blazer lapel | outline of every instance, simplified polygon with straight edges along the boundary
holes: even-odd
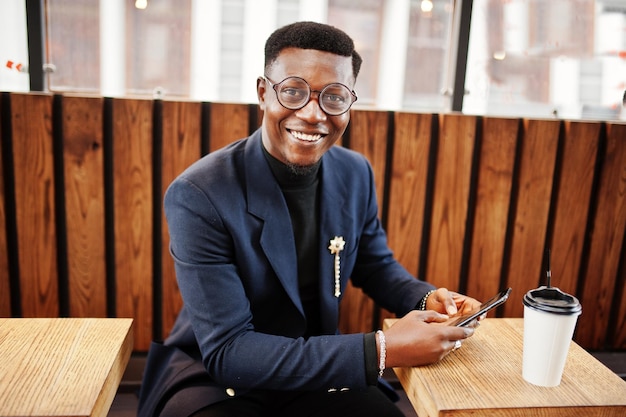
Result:
[[[354,249],[348,247],[357,243],[349,241],[348,236],[352,236],[353,232],[350,228],[350,214],[345,210],[347,206],[345,201],[350,192],[341,175],[341,166],[337,165],[330,151],[324,157],[321,168],[322,172],[321,192],[320,211],[320,257],[319,261],[321,317],[322,321],[322,332],[327,333],[334,333],[337,327],[339,310],[339,302],[343,294],[345,284],[349,277],[344,275],[341,270],[341,258],[343,254]],[[335,297],[335,256],[329,249],[330,241],[336,237],[341,237],[346,240],[344,250],[339,253],[340,259],[340,277],[342,284],[342,293],[339,297]]]
[[[261,132],[259,128],[249,139],[245,149],[244,162],[247,190],[248,211],[263,221],[263,226],[260,238],[260,244],[266,256],[278,278],[287,293],[300,312],[304,314],[299,294],[297,271],[297,258],[293,231],[287,206],[281,191],[275,180],[263,153],[261,141]]]

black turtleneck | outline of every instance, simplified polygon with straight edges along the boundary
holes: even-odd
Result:
[[[297,264],[299,291],[307,321],[307,328],[305,336],[317,335],[321,332],[320,319],[319,281],[318,283],[319,233],[318,221],[319,217],[319,194],[318,190],[319,180],[318,176],[321,160],[316,165],[299,172],[284,164],[267,152],[263,146],[263,149],[271,169],[282,191],[288,207],[294,234],[297,256]]]

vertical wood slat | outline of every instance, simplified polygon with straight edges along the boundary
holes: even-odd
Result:
[[[436,165],[433,206],[432,211],[432,222],[428,248],[427,275],[423,278],[439,287],[445,287],[451,290],[459,290],[464,238],[465,234],[473,154],[476,143],[476,116],[450,115],[440,116],[441,126]]]
[[[523,312],[522,297],[530,289],[536,288],[539,284],[539,278],[544,267],[544,245],[548,224],[548,220],[559,133],[559,122],[546,120],[524,120],[525,131],[522,140],[517,194],[514,221],[511,240],[510,259],[508,271],[508,285],[514,290],[503,307],[506,317],[521,317]]]
[[[367,158],[372,166],[377,187],[376,191],[379,210],[383,208],[384,180],[386,166],[388,122],[387,113],[381,112],[360,111],[351,113],[350,144],[351,149],[361,153]],[[344,292],[344,294],[340,308],[340,330],[345,333],[368,332],[372,330],[374,305],[373,301],[360,290],[352,286],[351,281]]]
[[[579,320],[577,338],[582,345],[598,349],[604,348],[608,330],[608,323],[612,322],[611,309],[620,262],[625,262],[619,258],[624,252],[622,247],[626,225],[626,125],[607,125],[607,137],[597,198],[597,208],[592,231],[588,264],[585,272],[584,287],[581,297],[583,312]],[[614,345],[614,348],[625,348],[624,340],[626,332],[624,324],[626,320],[624,314],[616,319],[617,339],[622,341],[622,345]],[[624,313],[625,309],[623,305],[615,310]],[[622,269],[621,284],[623,291],[624,285],[624,278]]]
[[[608,340],[605,344],[595,347],[596,349],[619,350],[626,350],[626,272],[626,268],[622,267],[621,275],[618,275],[617,279],[621,282],[621,291],[615,301],[613,317],[616,319],[613,321],[614,327],[607,330],[611,333],[612,338]],[[617,288],[619,291],[619,285]]]
[[[6,216],[5,208],[6,200],[4,182],[4,178],[3,142],[8,139],[3,134],[5,126],[3,126],[3,100],[0,100],[0,173],[1,177],[0,184],[0,317],[10,317],[11,313],[10,279],[9,272],[8,249],[7,243]]]
[[[425,206],[432,124],[435,123],[434,116],[429,114],[395,113],[394,118],[394,145],[390,171],[388,212],[387,219],[387,230],[389,245],[397,259],[409,272],[418,277],[420,253],[423,244],[422,240],[425,217]],[[383,320],[394,315],[383,309],[380,314],[380,328]]]
[[[104,181],[103,130],[102,110],[104,101],[102,98],[64,97],[62,102],[63,126],[63,163],[64,167],[66,224],[69,294],[69,312],[71,317],[106,317],[107,313],[106,280],[107,276],[105,249]]]
[[[152,160],[153,151],[152,146],[152,113],[153,105],[151,101],[130,99],[114,99],[113,104],[113,145],[114,217],[116,308],[118,317],[134,317],[135,350],[147,350],[152,334],[153,246],[152,177],[153,173]]]
[[[343,334],[360,333],[372,331],[374,304],[372,300],[364,294],[360,288],[354,287],[350,281],[344,291],[342,300],[339,306],[339,321],[338,325],[339,331]]]
[[[422,244],[421,240],[423,231],[428,168],[432,125],[434,116],[427,114],[395,113],[394,146],[390,182],[387,229],[389,244],[398,260],[408,271],[417,276],[419,269],[419,256]]]
[[[52,122],[52,95],[16,94],[11,97],[13,140],[16,219],[18,242],[21,300],[23,317],[54,317],[59,315],[58,279],[54,193],[54,172]]]
[[[162,172],[162,185],[160,202],[162,201],[166,190],[170,183],[186,168],[200,157],[201,141],[201,104],[192,102],[176,102],[164,101],[163,105]],[[161,306],[162,330],[163,338],[167,337],[182,306],[182,301],[176,279],[173,260],[169,252],[169,235],[164,214],[162,220],[161,252],[162,264],[162,301]]]
[[[477,180],[476,203],[466,289],[466,294],[480,300],[487,300],[500,290],[501,271],[503,266],[507,224],[510,207],[510,197],[513,180],[516,147],[519,123],[517,119],[484,118]]]
[[[250,129],[249,122],[250,117],[249,112],[249,106],[245,104],[219,103],[212,103],[210,111],[210,150],[211,152],[221,148],[239,139],[247,137]]]
[[[360,153],[366,157],[372,166],[376,183],[377,202],[380,210],[383,208],[383,203],[385,176],[387,157],[388,116],[386,112],[363,111],[351,113],[350,144],[350,148],[355,151]]]
[[[559,175],[558,195],[555,202],[553,224],[553,235],[549,246],[551,250],[551,284],[571,294],[576,294],[581,264],[592,189],[599,141],[601,123],[569,122],[564,122],[565,131],[563,147],[559,151],[561,161],[561,171]]]

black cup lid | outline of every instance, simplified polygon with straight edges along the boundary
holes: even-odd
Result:
[[[530,308],[540,311],[557,314],[570,315],[579,315],[582,310],[582,306],[577,298],[562,291],[558,288],[554,287],[547,288],[549,287],[542,286],[537,289],[528,291],[523,298],[523,304]]]

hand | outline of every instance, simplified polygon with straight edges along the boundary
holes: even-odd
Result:
[[[427,298],[426,309],[431,310],[451,316],[466,314],[479,307],[481,303],[473,298],[454,292],[450,291],[445,288],[439,288]]]
[[[447,315],[440,314],[434,311],[422,311],[414,310],[396,322],[385,332],[386,346],[386,367],[405,367],[425,365],[439,361],[454,349],[456,341],[470,337],[474,333],[474,328],[465,328],[433,324],[442,323],[448,319]]]

